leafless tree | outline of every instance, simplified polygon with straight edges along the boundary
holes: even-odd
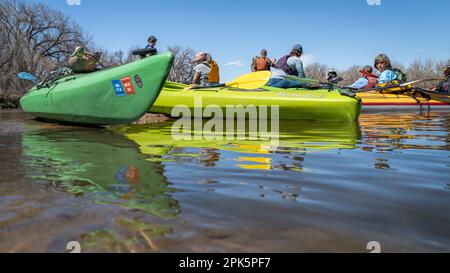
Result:
[[[326,76],[327,74],[328,68],[326,65],[318,63],[314,63],[309,65],[305,68],[305,73],[307,77],[315,79],[321,81],[325,81]]]
[[[90,40],[87,35],[83,33],[80,27],[73,21],[62,13],[43,4],[35,3],[30,3],[23,0],[0,0],[0,39],[1,43],[0,52],[0,92],[10,94],[15,93],[19,96],[30,87],[29,83],[18,80],[15,76],[16,73],[23,71],[31,73],[40,78],[44,77],[48,73],[65,62],[67,58],[73,51],[77,45],[86,45]]]
[[[178,46],[177,46],[167,48],[175,55],[175,60],[171,71],[168,77],[169,82],[170,81],[182,83],[189,83],[192,81],[194,73],[193,70],[194,65],[193,61],[195,56],[195,53],[193,49],[189,48],[182,49]]]
[[[96,52],[100,52],[101,54],[100,61],[99,59],[100,67],[103,68],[112,67],[122,65],[130,62],[133,61],[133,57],[131,53],[131,50],[126,54],[121,50],[113,52],[110,52],[105,49],[92,46],[92,50]]]
[[[414,80],[422,79],[439,78],[443,78],[443,74],[441,69],[444,65],[445,61],[436,61],[432,59],[422,60],[416,59],[405,72],[406,72],[409,80],[413,81]],[[419,84],[421,87],[428,88],[437,83],[435,82],[424,82]]]

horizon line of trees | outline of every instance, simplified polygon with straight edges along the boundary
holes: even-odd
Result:
[[[127,53],[121,51],[111,52],[96,45],[88,34],[73,20],[61,12],[41,3],[27,2],[23,0],[0,0],[0,107],[18,107],[18,101],[23,94],[33,86],[30,82],[19,80],[16,76],[18,72],[28,72],[43,80],[49,73],[63,64],[78,45],[84,45],[89,51],[102,52],[100,63],[106,67],[121,65],[133,61],[132,50],[138,48],[138,46],[131,47]],[[182,48],[178,46],[167,47],[175,56],[175,62],[168,77],[169,81],[185,83],[192,81],[195,52],[192,48]],[[399,63],[393,63],[394,67],[399,68],[407,74],[409,81],[423,78],[437,78],[442,77],[441,67],[445,65],[447,60],[441,60],[437,61],[433,59],[417,60],[407,67]],[[308,77],[324,81],[329,68],[326,64],[314,63],[305,67],[305,72]],[[356,65],[337,73],[345,80],[339,84],[346,85],[352,83],[362,76],[358,72],[364,65]],[[430,87],[432,83],[425,83],[423,87]]]

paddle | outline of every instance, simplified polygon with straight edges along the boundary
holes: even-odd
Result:
[[[444,102],[450,103],[450,97],[448,94],[423,88],[417,87],[413,87],[411,92],[413,93],[413,97],[414,96],[417,94],[421,95],[424,98],[428,101],[429,100],[443,101]]]
[[[29,73],[25,72],[19,72],[17,75],[18,78],[24,80],[32,81],[35,85],[36,84],[38,83],[38,79],[33,75]]]
[[[389,84],[384,86],[380,86],[368,89],[364,89],[354,90],[355,93],[371,91],[378,91],[380,92],[385,91],[396,92],[410,90],[413,88],[413,84],[430,81],[441,81],[446,79],[438,78],[430,78],[428,79],[424,79],[412,81],[407,83],[399,84]]]
[[[267,84],[269,80],[271,75],[271,71],[257,71],[259,72],[254,72],[242,75],[236,78],[230,82],[222,84],[216,84],[205,86],[191,87],[186,89],[194,90],[199,89],[205,89],[219,87],[229,87],[242,89],[246,90],[250,90],[257,89]]]
[[[347,89],[354,90],[353,88],[345,87],[333,83],[327,82],[323,82],[315,79],[309,78],[300,78],[295,76],[289,75],[285,76],[282,77],[287,80],[300,82],[304,83],[308,83],[324,85],[331,87],[335,87],[341,89]]]

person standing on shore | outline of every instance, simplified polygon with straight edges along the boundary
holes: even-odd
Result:
[[[148,45],[147,44],[146,49],[153,49],[154,51],[155,52],[151,54],[153,55],[157,55],[158,53],[157,49],[156,48],[157,38],[155,36],[151,35],[148,39],[148,41],[147,39]]]

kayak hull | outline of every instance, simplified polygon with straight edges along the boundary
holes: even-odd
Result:
[[[166,53],[112,68],[86,74],[71,75],[58,80],[49,86],[44,88],[33,87],[19,102],[23,110],[38,118],[54,121],[81,124],[98,125],[121,124],[130,123],[140,118],[155,101],[170,71],[174,56],[170,53]]]
[[[410,96],[405,94],[398,94],[382,93],[374,91],[367,92],[357,93],[357,96],[361,98],[362,102],[362,112],[399,111],[414,111],[422,109],[428,109],[428,105],[433,110],[450,110],[450,96],[446,94],[431,94],[432,96],[431,100],[427,101],[419,95],[416,100]]]
[[[328,92],[328,90],[296,90],[275,88],[266,86],[257,90],[241,90],[230,88],[216,88],[192,90],[183,90],[187,85],[167,82],[158,98],[149,112],[168,114],[175,117],[180,115],[178,110],[184,108],[189,109],[189,113],[194,117],[205,117],[205,109],[215,108],[221,111],[223,117],[230,118],[229,111],[235,110],[240,108],[247,110],[246,118],[256,117],[249,114],[254,106],[258,114],[256,118],[265,118],[270,119],[276,117],[282,120],[321,120],[338,121],[342,120],[353,121],[357,120],[359,116],[361,108],[360,101],[356,98],[345,96],[336,91]],[[260,114],[267,110],[267,115]]]

